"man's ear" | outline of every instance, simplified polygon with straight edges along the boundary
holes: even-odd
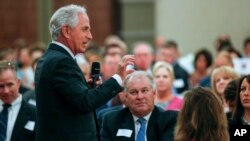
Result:
[[[71,31],[69,26],[65,25],[64,26],[63,25],[61,29],[62,35],[63,36],[66,38],[70,38],[70,31]]]

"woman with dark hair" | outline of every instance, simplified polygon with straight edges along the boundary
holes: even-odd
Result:
[[[199,50],[195,55],[194,62],[194,67],[195,69],[193,73],[190,77],[189,80],[192,87],[198,86],[199,83],[201,79],[207,76],[208,74],[208,70],[211,65],[212,65],[212,61],[213,61],[212,55],[209,51],[205,49],[203,49]]]
[[[239,79],[235,79],[235,80],[230,81],[227,85],[224,90],[224,95],[225,101],[227,104],[229,108],[229,112],[226,113],[228,118],[231,118],[232,117],[232,113],[234,110],[236,106],[236,97],[238,86]]]
[[[233,125],[250,125],[250,75],[245,75],[247,76],[244,76],[240,79],[238,88],[239,88],[237,92],[236,99],[236,105],[235,109],[233,113],[232,121],[230,121],[230,124]]]

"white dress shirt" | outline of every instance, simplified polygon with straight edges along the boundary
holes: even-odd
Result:
[[[19,94],[18,98],[17,98],[11,103],[11,107],[9,107],[8,112],[8,118],[7,129],[6,140],[4,141],[10,141],[11,137],[15,122],[19,112],[21,105],[22,100],[22,96],[23,95]],[[3,109],[3,105],[2,107],[3,102],[1,100],[0,105],[0,113]]]
[[[133,117],[135,128],[135,141],[137,137],[137,135],[141,126],[139,122],[138,121],[139,118],[134,115],[132,115]],[[145,124],[146,129],[145,134],[148,132],[146,132],[147,130],[148,122],[150,117],[152,113],[151,111],[149,114],[143,117],[146,121],[146,126]],[[147,141],[147,139],[145,136],[145,141]]]
[[[52,41],[52,43],[56,44],[64,49],[71,55],[74,60],[75,60],[75,57],[71,50],[66,46],[65,45],[61,43],[56,41]],[[117,81],[120,86],[122,86],[122,81],[121,77],[117,74],[114,74],[112,77]]]

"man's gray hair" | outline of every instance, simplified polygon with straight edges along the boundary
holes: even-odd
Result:
[[[52,16],[50,20],[49,27],[50,33],[53,41],[57,40],[58,36],[59,36],[61,27],[65,25],[67,25],[71,27],[75,27],[79,21],[78,17],[78,13],[85,13],[86,15],[86,11],[85,7],[77,5],[72,4],[70,5],[69,5],[62,7],[55,12]]]
[[[132,73],[127,76],[124,81],[124,92],[127,93],[128,91],[128,83],[130,83],[132,79],[136,79],[141,77],[145,77],[148,78],[148,82],[150,86],[154,91],[156,90],[156,86],[153,80],[153,79],[152,75],[148,73],[145,71],[136,71]]]

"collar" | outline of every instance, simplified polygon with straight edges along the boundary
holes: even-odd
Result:
[[[57,45],[61,47],[67,51],[71,56],[74,60],[75,58],[75,57],[72,51],[65,45],[61,43],[56,41],[52,41],[52,43]]]
[[[11,103],[11,107],[9,108],[12,108],[21,103],[22,101],[22,94],[18,94],[20,95]],[[0,100],[0,105],[4,104],[2,103],[4,102]]]
[[[142,117],[148,122],[150,117],[152,113],[152,110],[150,113],[145,116]],[[133,117],[134,122],[138,122],[136,121],[141,117],[138,117],[134,115],[132,115]]]
[[[19,96],[11,103],[11,107],[10,108],[14,107],[22,102],[22,95],[20,93]]]

